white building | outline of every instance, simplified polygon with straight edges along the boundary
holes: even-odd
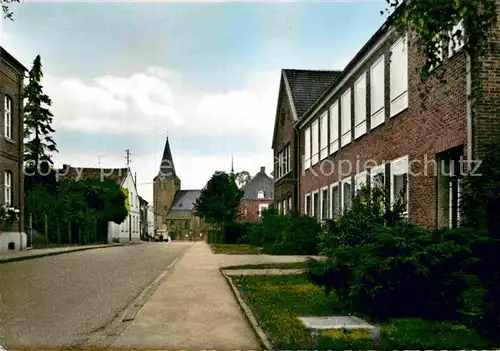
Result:
[[[130,213],[127,219],[119,225],[113,222],[108,222],[108,243],[115,242],[138,242],[140,239],[140,204],[135,182],[131,172],[129,171],[121,182],[120,186],[128,190],[128,198]]]

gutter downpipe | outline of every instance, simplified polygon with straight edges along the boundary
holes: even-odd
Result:
[[[473,102],[472,91],[472,73],[471,75],[472,65],[470,54],[466,52],[466,92],[467,96],[466,107],[467,134],[467,170],[470,171],[472,163],[473,157],[473,145],[472,147],[473,139],[473,135],[472,106]]]

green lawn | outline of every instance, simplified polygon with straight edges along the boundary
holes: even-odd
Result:
[[[281,263],[261,264],[252,264],[236,266],[232,266],[224,267],[224,269],[230,269],[228,270],[239,269],[306,269],[307,267],[307,262],[302,262]]]
[[[256,276],[238,277],[233,280],[273,343],[274,348],[294,350],[301,349],[312,349],[312,343],[310,333],[300,322],[296,317],[307,316],[348,315],[339,311],[333,313],[332,308],[337,301],[335,294],[325,295],[323,289],[308,282],[305,275],[295,276]],[[476,332],[464,326],[451,322],[433,322],[419,319],[407,318],[392,319],[381,324],[381,349],[386,350],[404,349],[408,350],[425,349],[484,349],[491,348],[487,341],[478,336]],[[341,331],[332,330],[321,332],[315,349],[322,350],[360,350],[375,349],[367,333],[356,331],[347,334]]]
[[[212,249],[215,254],[260,254],[261,252],[260,248],[251,245],[245,244],[212,244]]]

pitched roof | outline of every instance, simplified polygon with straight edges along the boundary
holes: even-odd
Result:
[[[292,102],[296,115],[297,119],[301,119],[306,111],[338,77],[341,73],[341,71],[312,70],[288,69],[283,69],[282,71],[284,76],[287,93],[291,95]]]
[[[274,188],[273,179],[268,176],[265,172],[265,167],[261,167],[261,171],[256,174],[243,188],[244,193],[243,200],[272,199],[274,198]],[[258,195],[259,190],[264,192],[264,198],[259,198]]]
[[[0,47],[0,58],[4,59],[8,61],[12,64],[16,65],[21,71],[27,71],[29,70],[12,55],[1,46]]]
[[[179,190],[176,194],[172,205],[169,211],[190,211],[194,210],[194,204],[201,194],[201,190]]]
[[[162,158],[161,161],[158,175],[162,176],[165,178],[177,178],[174,165],[173,158],[169,142],[168,136],[167,136],[165,145]]]
[[[88,180],[92,179],[97,180],[102,180],[107,179],[114,180],[118,185],[122,185],[128,174],[129,170],[128,168],[108,168],[110,169],[101,168],[72,167],[68,165],[63,165],[62,169],[58,170],[59,180],[72,180],[76,181],[83,180]]]

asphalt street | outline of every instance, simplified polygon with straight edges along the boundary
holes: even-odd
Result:
[[[58,348],[67,347],[83,340],[90,334],[110,322],[147,286],[175,260],[189,244],[173,243],[143,243],[143,244],[91,250],[4,264],[0,264],[0,345],[6,349],[33,348]]]

